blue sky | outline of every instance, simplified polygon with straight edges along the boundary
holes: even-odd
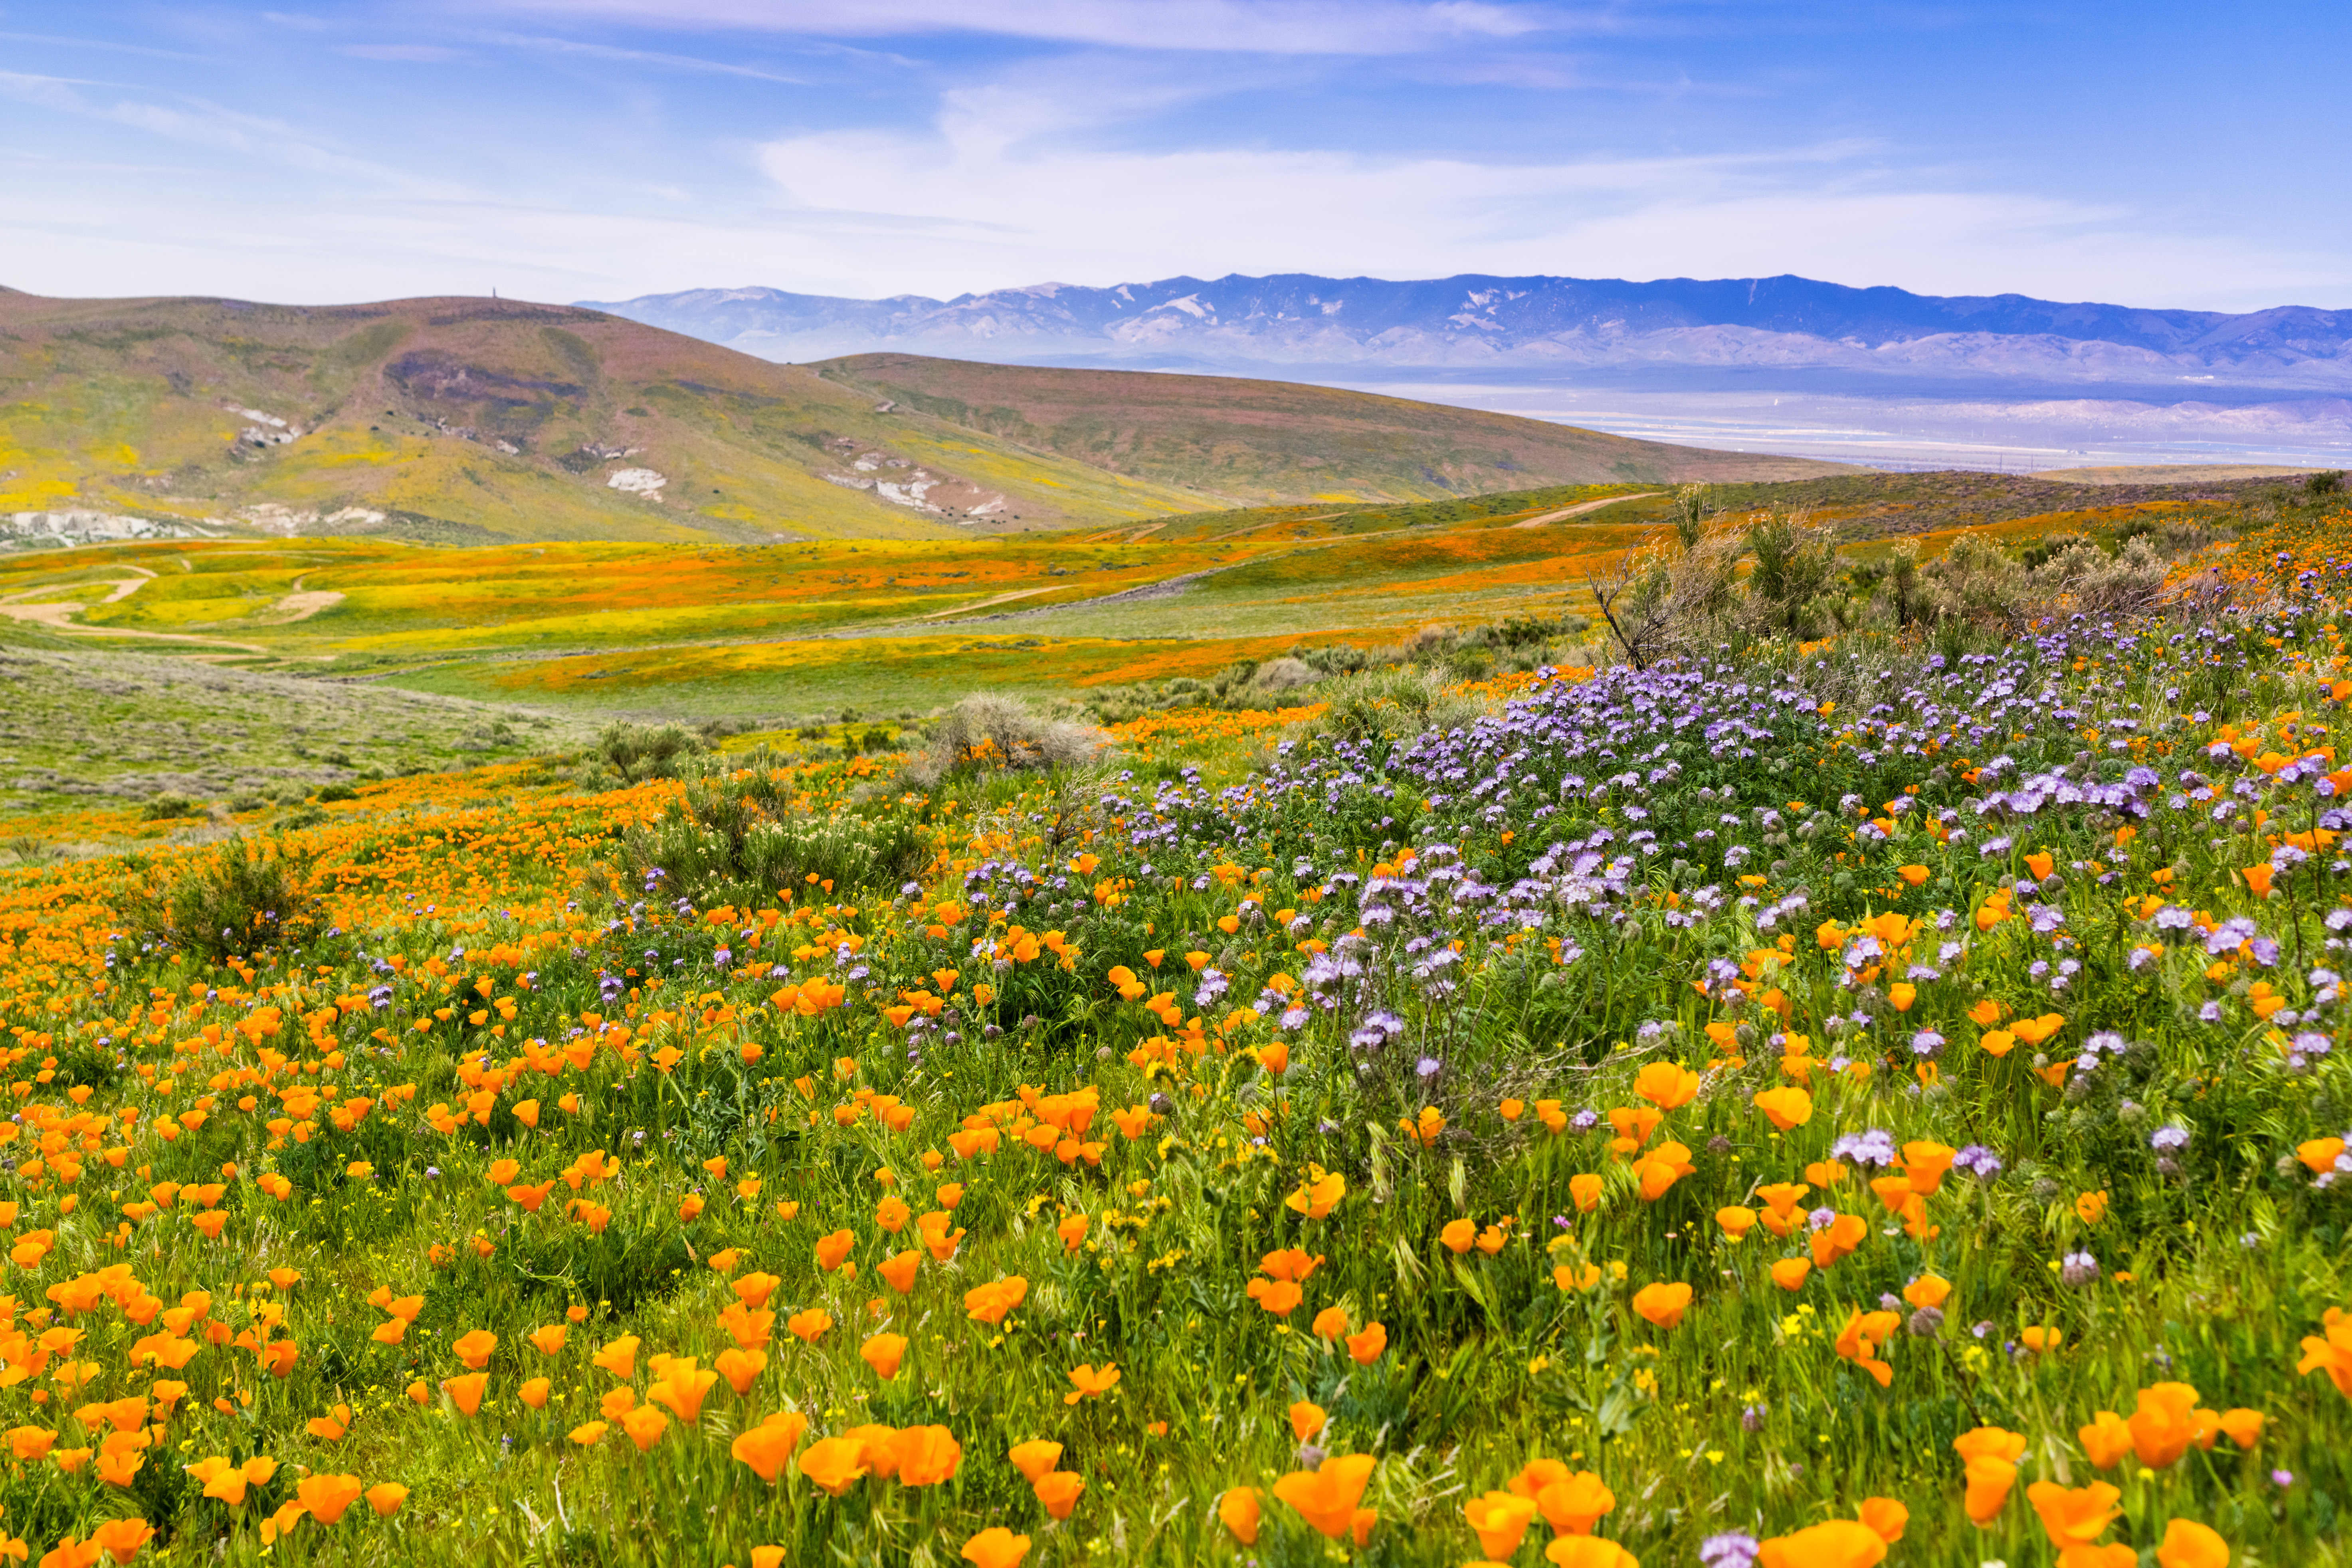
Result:
[[[1806,275],[1848,283],[2239,310],[2288,302],[2352,309],[2352,216],[2342,199],[2352,132],[2333,80],[2352,34],[2344,5],[1650,0],[425,0],[287,6],[0,1],[0,283],[53,294],[218,293],[300,302],[485,291],[561,300],[747,283],[859,296],[1275,270],[1404,278],[1477,271],[1614,277]]]

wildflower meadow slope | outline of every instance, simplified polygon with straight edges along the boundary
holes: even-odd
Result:
[[[593,1563],[1555,1563],[1566,1567],[2336,1563],[2352,1489],[2351,1071],[2339,1023],[2351,912],[2340,557],[2325,531],[2248,540],[2197,607],[2125,620],[2054,612],[2012,637],[1853,637],[1632,668],[1549,670],[1460,696],[1483,716],[1427,731],[1377,701],[1137,721],[1097,763],[1042,771],[976,746],[925,789],[885,762],[738,753],[624,789],[370,787],[325,823],[259,839],[0,873],[11,1117],[0,1128],[8,1273],[0,1304],[0,1552],[26,1561]]]

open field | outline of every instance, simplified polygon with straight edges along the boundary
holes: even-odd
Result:
[[[390,686],[546,712],[765,720],[858,710],[919,715],[981,683],[1048,697],[1189,677],[1327,644],[1391,647],[1435,627],[1463,630],[1515,620],[1555,626],[1570,643],[1597,614],[1591,584],[1630,552],[1671,537],[1675,494],[1629,484],[1577,486],[1405,503],[1286,506],[1190,514],[1134,526],[927,541],[805,542],[753,547],[596,542],[429,549],[383,539],[151,542],[0,557],[0,625],[44,647],[140,647],[291,676]],[[2065,532],[2114,540],[2129,531],[2255,522],[2296,510],[2285,487],[2265,481],[2103,489],[2091,507],[2080,487],[1978,475],[1884,475],[1713,489],[1716,530],[1737,530],[1791,504],[1835,531],[1843,561],[1867,563],[1907,543],[1928,562],[1969,529],[2019,543]]]
[[[1848,575],[1822,599],[1747,570],[1651,668],[1513,664],[1574,634],[1492,628],[1582,559],[1672,537],[1656,510],[1543,521],[1560,498],[1473,518],[1227,547],[1226,570],[1132,608],[1192,607],[1149,639],[1029,632],[1104,610],[915,632],[867,603],[905,592],[905,556],[745,557],[740,576],[827,635],[656,641],[539,658],[568,605],[591,627],[666,581],[714,598],[727,574],[689,551],[408,552],[373,542],[74,552],[0,588],[90,610],[4,625],[20,763],[101,774],[131,748],[309,790],[194,826],[124,810],[128,786],[39,803],[0,878],[0,968],[17,1079],[0,1189],[12,1280],[0,1317],[0,1550],[67,1561],[575,1563],[1537,1563],[2223,1568],[2340,1563],[2352,1485],[2352,1065],[2333,965],[2352,925],[2338,752],[2352,515],[2315,497],[2151,569],[2030,516],[1921,534],[1917,619],[1888,595],[1902,538],[1801,536]],[[657,716],[817,690],[1195,689],[1089,732],[1001,702],[915,725],[786,722],[720,741],[586,729],[598,704]],[[397,656],[412,681],[513,683],[497,708],[79,642],[72,623],[252,641],[278,670]],[[1298,665],[1287,688],[1170,683],[1208,657],[1334,656],[1411,622],[1399,605],[1446,606],[1487,632],[1413,638],[1390,663]],[[1086,561],[1098,598],[1202,552],[1065,539],[948,594],[980,603]],[[428,658],[436,583],[499,584],[451,619],[508,643]]]

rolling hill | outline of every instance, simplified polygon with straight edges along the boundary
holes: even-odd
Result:
[[[814,367],[828,379],[966,428],[1114,473],[1178,484],[1252,505],[1295,500],[1403,501],[1557,484],[1806,479],[1839,471],[1837,466],[1808,460],[1670,446],[1495,413],[1279,381],[1105,370],[1059,369],[878,353],[824,362]]]
[[[1024,449],[923,416],[880,408],[865,394],[794,369],[594,311],[493,300],[438,299],[310,310],[218,300],[60,300],[0,290],[0,515],[128,514],[216,532],[383,533],[437,542],[600,539],[760,542],[797,536],[937,537],[979,529],[1062,526],[1194,510],[1215,499]]]
[[[435,299],[299,309],[209,298],[67,301],[0,289],[0,521],[21,537],[99,532],[140,517],[170,532],[383,535],[446,544],[584,539],[757,542],[808,537],[925,537],[1119,522],[1276,500],[1412,500],[1547,482],[1802,477],[1825,467],[1637,442],[1518,418],[1279,384],[1118,373],[1054,373],[906,359],[815,369],[787,366],[592,310],[495,300]]]

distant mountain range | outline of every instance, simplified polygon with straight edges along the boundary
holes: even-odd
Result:
[[[2157,402],[2245,393],[2270,397],[2352,389],[2352,313],[2292,306],[2241,314],[2042,300],[2020,295],[1937,298],[1893,288],[1852,288],[1790,276],[1744,279],[1634,281],[1472,275],[1422,281],[1236,275],[1090,288],[1049,283],[939,300],[908,294],[877,300],[801,294],[769,288],[710,289],[583,304],[773,360],[803,362],[881,350],[1008,363],[1051,363],[1290,374],[1373,382],[1395,374],[1585,373],[1633,384],[1751,385],[1761,376],[1822,392],[2087,396],[2128,395]]]

